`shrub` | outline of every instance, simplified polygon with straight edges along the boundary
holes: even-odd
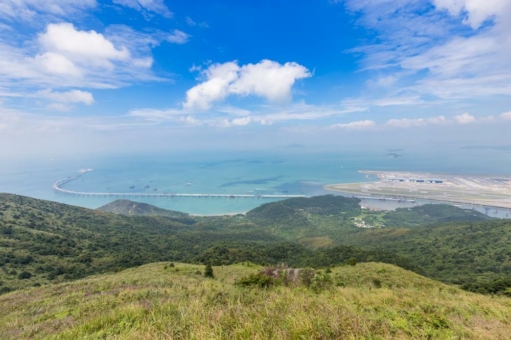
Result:
[[[332,280],[330,276],[331,275],[320,273],[322,272],[317,272],[313,277],[311,281],[310,287],[313,291],[318,292],[319,292],[327,288],[332,285]]]
[[[267,288],[271,286],[276,284],[277,280],[274,278],[263,273],[259,273],[255,274],[252,274],[248,276],[243,277],[235,281],[235,285],[239,286],[244,287],[254,286],[262,288]]]
[[[350,258],[345,262],[347,265],[354,266],[358,263],[357,262],[355,258],[352,257]]]
[[[18,277],[21,281],[23,279],[27,279],[31,278],[32,274],[26,271],[21,272],[18,276]]]
[[[209,263],[205,265],[204,276],[208,278],[214,278],[213,268],[212,267],[210,263]]]

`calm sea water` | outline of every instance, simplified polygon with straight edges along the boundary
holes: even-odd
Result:
[[[359,174],[359,170],[429,171],[442,173],[511,175],[511,155],[500,152],[466,150],[405,153],[404,157],[394,158],[386,156],[386,151],[360,152],[310,153],[304,150],[291,150],[284,152],[249,152],[144,154],[88,158],[44,159],[10,162],[4,161],[0,169],[0,191],[56,201],[73,205],[95,208],[111,202],[113,198],[81,197],[60,194],[53,191],[52,184],[57,180],[76,175],[81,168],[91,168],[95,170],[64,186],[68,190],[96,192],[136,192],[153,193],[155,188],[160,192],[176,193],[279,194],[294,194],[317,195],[327,193],[323,188],[324,184],[367,181],[366,176]],[[196,214],[215,214],[244,212],[273,200],[269,199],[241,198],[234,199],[216,198],[174,198],[150,198],[137,200],[164,208]],[[380,204],[382,208],[396,208],[390,203],[371,202],[374,207]]]

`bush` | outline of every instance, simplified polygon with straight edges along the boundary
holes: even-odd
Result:
[[[255,274],[252,274],[248,276],[244,277],[241,278],[235,281],[235,285],[237,286],[246,287],[254,286],[262,288],[267,288],[271,286],[276,284],[277,280],[274,278],[264,274],[265,273],[259,273]]]
[[[25,279],[30,279],[32,275],[32,274],[26,271],[21,272],[18,276],[18,277],[20,280]]]
[[[332,285],[332,280],[330,276],[331,275],[320,273],[322,272],[317,272],[313,277],[311,281],[310,288],[311,289],[316,292],[319,292],[327,288]]]
[[[350,258],[345,262],[347,265],[354,266],[358,263],[357,262],[355,258],[352,257]]]
[[[204,276],[208,278],[214,278],[213,268],[212,267],[210,263],[209,263],[205,265]]]

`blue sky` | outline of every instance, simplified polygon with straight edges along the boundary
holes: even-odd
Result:
[[[253,1],[73,0],[4,0],[0,5],[0,144],[0,156],[29,155],[36,153],[62,154],[79,151],[93,153],[138,150],[230,149],[268,149],[297,143],[313,149],[400,147],[411,139],[417,147],[431,148],[448,144],[452,146],[511,144],[506,135],[511,123],[511,0],[379,0]]]

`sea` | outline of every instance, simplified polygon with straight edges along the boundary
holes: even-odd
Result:
[[[279,199],[255,198],[261,195],[305,195],[340,194],[324,190],[324,184],[370,181],[359,170],[411,171],[458,174],[511,176],[511,154],[495,150],[424,150],[413,152],[390,153],[384,150],[319,152],[311,150],[290,148],[289,150],[266,151],[181,152],[121,154],[112,155],[56,157],[52,158],[40,157],[15,161],[3,160],[0,169],[0,192],[12,193],[95,209],[118,198],[73,196],[55,192],[52,187],[55,181],[78,175],[80,169],[94,169],[75,180],[63,185],[64,189],[83,192],[156,193],[249,194],[257,196],[253,198],[172,197],[160,198],[137,198],[132,200],[148,203],[159,207],[199,215],[214,215],[244,213],[265,203],[277,201]],[[416,203],[373,200],[365,200],[361,204],[372,208],[389,210],[399,207],[409,207],[430,202],[418,199]],[[511,216],[511,209],[485,209],[476,207],[475,209],[495,217],[505,218]],[[472,205],[462,205],[463,208],[472,208]]]

